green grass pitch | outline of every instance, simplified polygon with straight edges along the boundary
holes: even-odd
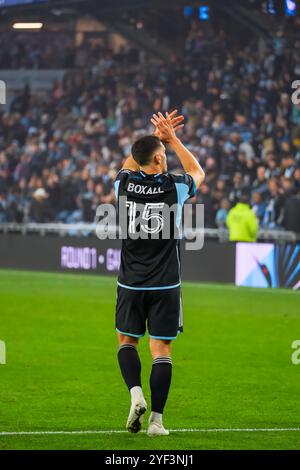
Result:
[[[126,422],[129,406],[129,395],[121,379],[116,360],[116,341],[114,327],[114,309],[116,294],[116,282],[114,278],[85,275],[57,274],[17,271],[0,271],[0,339],[5,341],[7,349],[7,365],[0,365],[0,432],[49,431],[122,430]],[[220,285],[183,283],[183,294],[185,332],[174,342],[173,357],[173,382],[165,413],[165,426],[172,429],[275,428],[298,428],[300,423],[299,391],[300,367],[291,363],[291,343],[300,337],[300,293],[281,290],[259,290]],[[0,435],[0,449],[152,449],[300,449],[300,431],[204,432],[174,432],[168,437],[151,439],[144,433],[136,435],[127,434],[23,435]],[[146,336],[140,344],[144,390],[149,403],[148,380],[151,364]]]

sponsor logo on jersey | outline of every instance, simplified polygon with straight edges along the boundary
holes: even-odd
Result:
[[[128,192],[133,192],[137,194],[152,195],[165,193],[164,192],[160,187],[155,187],[147,186],[139,184],[129,183],[127,189]]]

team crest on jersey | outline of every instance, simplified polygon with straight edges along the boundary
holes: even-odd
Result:
[[[137,194],[141,194],[150,195],[161,194],[165,192],[159,187],[155,187],[147,186],[139,184],[129,183],[127,189],[128,192],[133,192]]]

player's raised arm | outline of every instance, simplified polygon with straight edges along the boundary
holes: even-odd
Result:
[[[167,142],[178,157],[184,169],[187,174],[191,175],[195,182],[196,188],[198,188],[203,181],[205,176],[205,174],[201,166],[195,157],[185,146],[176,135],[176,129],[173,128],[168,117],[164,117],[160,112],[158,115],[153,115],[151,122],[156,126],[159,131],[161,135],[161,139]]]

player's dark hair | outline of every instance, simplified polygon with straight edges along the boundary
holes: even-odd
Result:
[[[152,135],[148,135],[138,139],[133,145],[131,151],[133,157],[136,162],[141,166],[145,166],[151,163],[151,157],[155,151],[160,147],[161,143],[160,139],[157,137]]]

